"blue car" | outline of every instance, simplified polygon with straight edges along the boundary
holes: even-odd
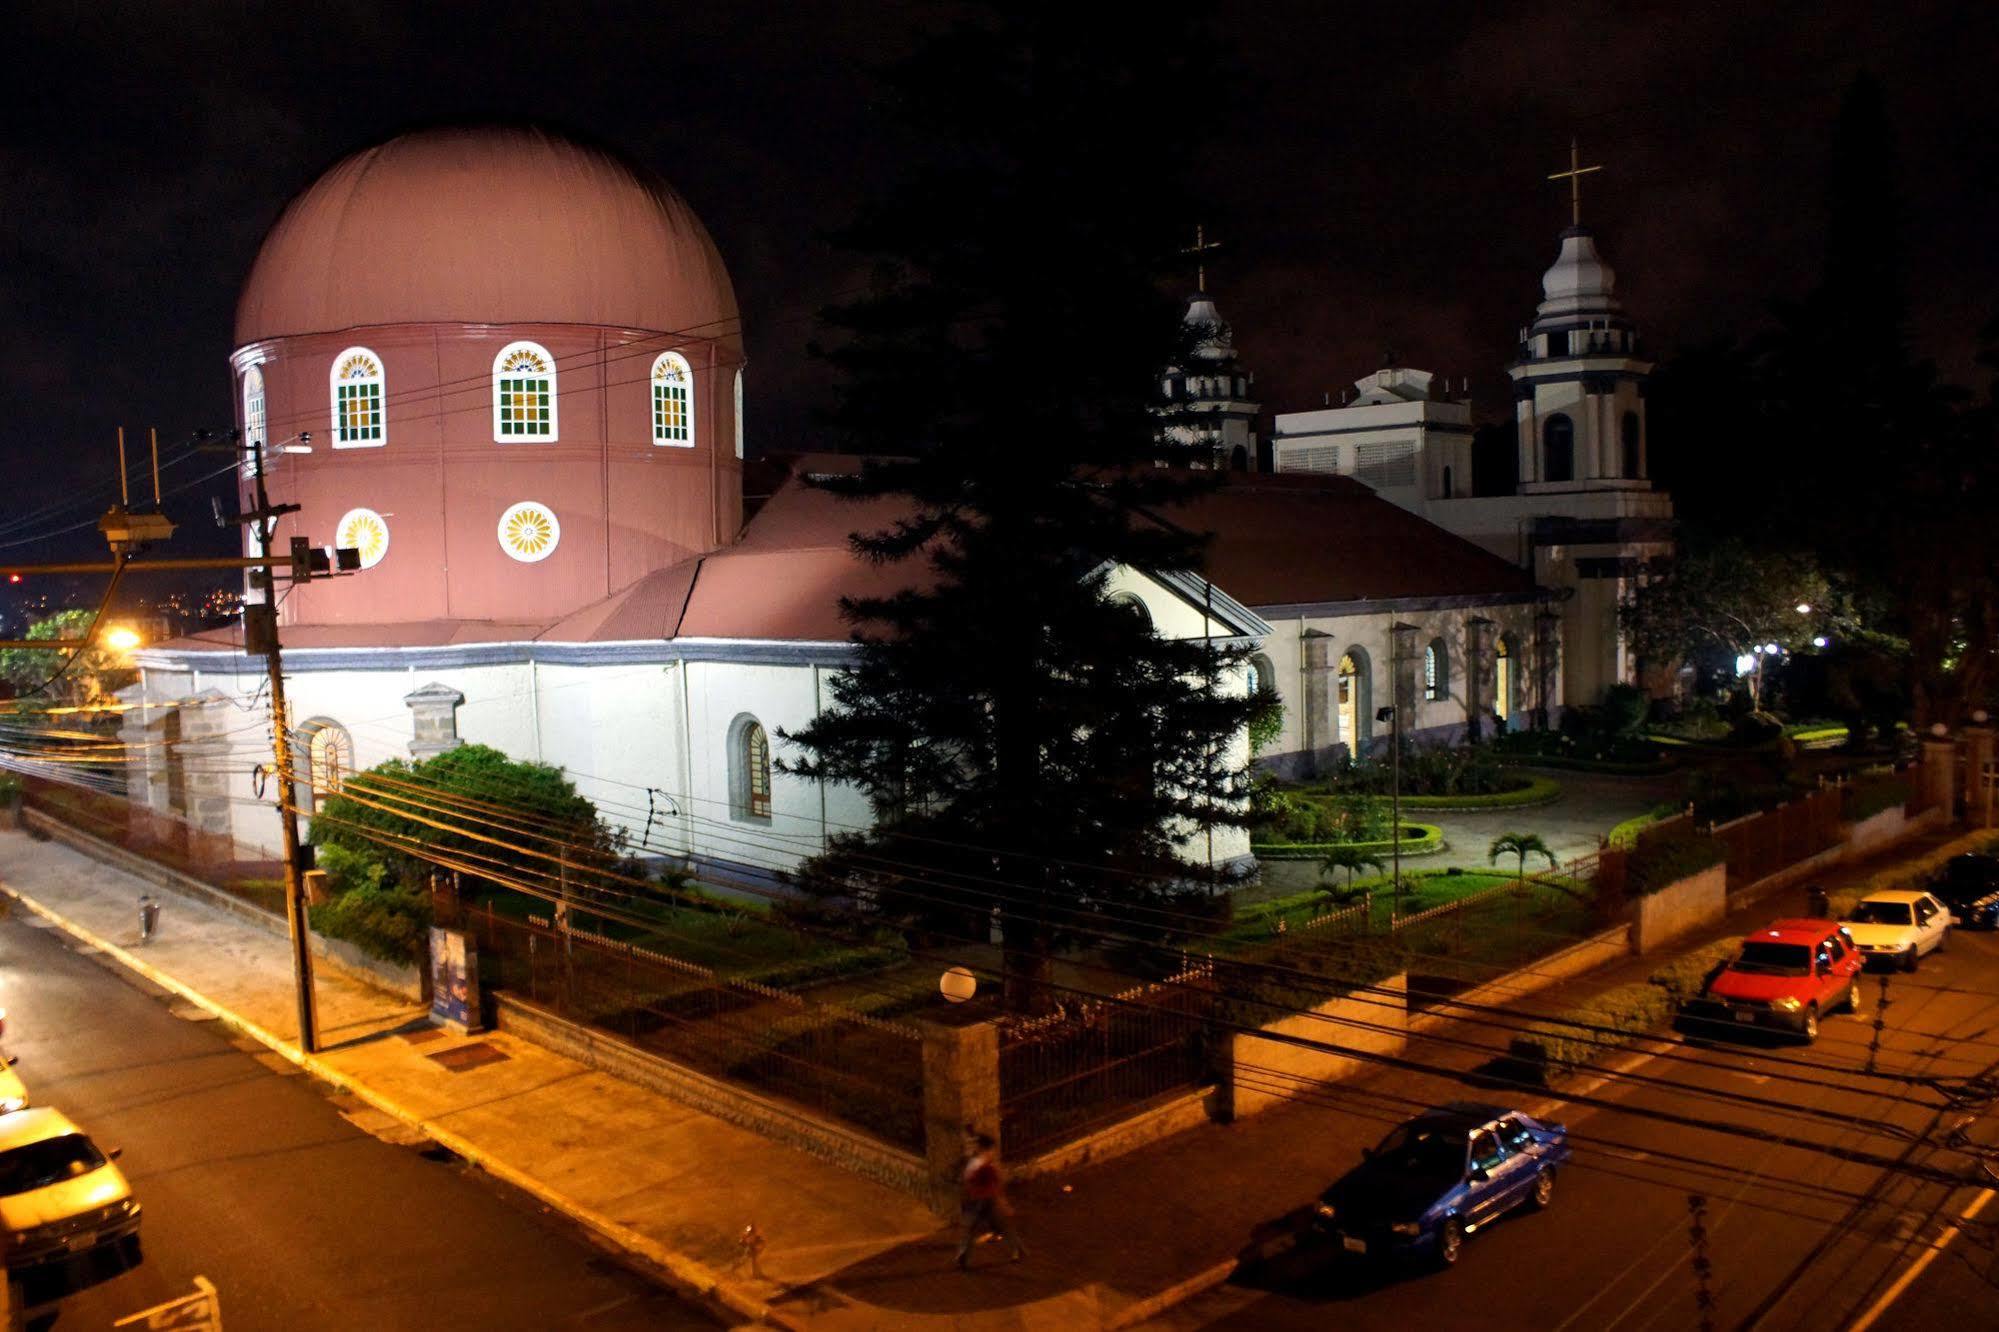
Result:
[[[1553,1199],[1557,1170],[1570,1159],[1565,1127],[1492,1105],[1459,1102],[1426,1112],[1397,1127],[1376,1147],[1365,1152],[1362,1163],[1323,1192],[1315,1210],[1314,1225],[1320,1235],[1350,1253],[1370,1258],[1427,1258],[1444,1267],[1457,1263],[1464,1239],[1519,1206],[1545,1209]]]
[[[1987,930],[1999,929],[1999,856],[1967,854],[1952,857],[1929,890],[1948,906],[1960,927]]]

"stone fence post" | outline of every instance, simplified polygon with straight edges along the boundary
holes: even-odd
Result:
[[[1000,1137],[1000,1100],[998,1026],[989,1018],[973,1018],[963,1022],[931,1021],[924,1023],[922,1056],[926,1162],[930,1188],[930,1206],[944,1216],[955,1212],[967,1129]]]
[[[1957,747],[1955,739],[1946,735],[1942,737],[1926,737],[1922,743],[1922,775],[1925,808],[1942,809],[1945,822],[1953,822],[1956,816],[1955,787],[1957,760]]]

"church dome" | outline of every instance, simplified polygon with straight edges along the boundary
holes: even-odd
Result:
[[[330,169],[288,207],[264,241],[239,299],[235,327],[237,346],[275,337],[364,327],[435,322],[571,324],[717,336],[735,333],[736,301],[727,272],[709,235],[691,208],[663,181],[604,151],[531,128],[479,128],[417,131],[355,154]]]
[[[1600,314],[1613,312],[1621,308],[1613,295],[1615,273],[1597,251],[1593,233],[1578,225],[1563,233],[1561,249],[1556,260],[1542,278],[1543,299],[1537,311],[1541,317],[1580,313]]]

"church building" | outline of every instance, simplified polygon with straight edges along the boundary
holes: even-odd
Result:
[[[727,268],[699,218],[665,182],[607,153],[533,130],[484,129],[411,133],[339,162],[291,204],[263,242],[239,300],[229,378],[244,437],[265,441],[263,480],[275,504],[297,504],[274,538],[358,549],[359,573],[289,587],[278,605],[305,815],[349,774],[391,758],[422,759],[471,741],[560,768],[640,853],[685,860],[725,878],[781,873],[871,816],[858,792],[779,772],[782,733],[814,718],[853,652],[839,600],[890,591],[909,571],[873,566],[849,549],[848,534],[889,525],[888,501],[845,502],[810,482],[857,460],[807,456],[746,520],[743,487],[746,381],[741,324]],[[1172,520],[1214,534],[1212,580],[1168,570],[1114,569],[1112,593],[1141,607],[1161,634],[1253,646],[1258,654],[1237,687],[1274,691],[1285,704],[1284,731],[1262,757],[1301,773],[1382,743],[1381,707],[1399,703],[1405,730],[1442,736],[1560,702],[1557,629],[1530,574],[1342,477],[1239,473]],[[189,834],[270,849],[277,840],[262,660],[245,654],[240,627],[191,635],[142,650],[124,727],[132,800]],[[1255,455],[1249,378],[1221,339],[1166,383],[1210,410],[1217,466]],[[1231,831],[1202,852],[1230,862],[1248,855],[1246,835]]]
[[[1559,255],[1542,278],[1542,298],[1532,322],[1520,330],[1509,375],[1513,383],[1517,480],[1511,494],[1476,495],[1472,483],[1470,406],[1440,393],[1432,374],[1392,366],[1356,383],[1357,396],[1349,405],[1277,415],[1272,440],[1275,471],[1345,474],[1373,487],[1379,495],[1529,571],[1536,583],[1554,593],[1563,646],[1561,694],[1579,703],[1594,702],[1613,683],[1637,683],[1640,665],[1621,629],[1617,612],[1640,582],[1672,555],[1672,499],[1650,482],[1645,390],[1649,370],[1635,326],[1615,294],[1615,274],[1598,251],[1594,234],[1577,221],[1561,234]]]

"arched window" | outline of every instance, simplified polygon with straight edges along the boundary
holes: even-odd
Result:
[[[1543,463],[1541,480],[1548,482],[1566,482],[1574,479],[1574,426],[1567,414],[1556,413],[1548,418],[1543,428]]]
[[[1239,472],[1248,472],[1248,454],[1246,446],[1238,445],[1232,450],[1230,465],[1232,471]]]
[[[1446,699],[1449,691],[1447,650],[1442,638],[1435,638],[1425,648],[1423,662],[1424,684],[1424,698],[1428,701],[1440,701]]]
[[[299,748],[305,761],[293,790],[302,812],[309,814],[315,811],[321,798],[339,791],[353,771],[353,753],[351,737],[345,728],[335,721],[319,718],[307,722],[299,728]]]
[[[1621,449],[1622,477],[1636,479],[1642,475],[1641,438],[1641,422],[1637,412],[1628,410],[1621,417]]]
[[[694,446],[694,400],[691,369],[686,359],[677,353],[668,352],[657,357],[652,367],[652,442],[656,445],[690,447]]]
[[[493,437],[500,442],[549,442],[557,439],[557,387],[555,362],[546,350],[535,343],[523,341],[507,345],[494,359]]]
[[[246,447],[259,442],[268,446],[266,401],[264,381],[260,367],[253,365],[246,370],[243,379],[243,443]],[[244,467],[247,475],[256,475],[259,453],[253,450],[244,454]]]
[[[1336,675],[1336,710],[1339,740],[1347,745],[1349,754],[1357,759],[1364,753],[1372,725],[1371,696],[1368,660],[1363,649],[1354,646],[1340,658]]]
[[[385,443],[384,394],[384,375],[380,358],[364,347],[351,347],[334,359],[330,373],[332,420],[332,444],[334,448],[380,447]]]
[[[1513,710],[1514,688],[1512,647],[1509,638],[1501,636],[1495,645],[1493,713],[1501,723],[1509,721]]]
[[[1275,665],[1267,655],[1258,653],[1250,656],[1247,663],[1246,675],[1247,693],[1251,696],[1271,696],[1277,692]]]
[[[745,457],[744,394],[743,370],[738,369],[734,375],[733,398],[733,424],[735,457],[740,460]]]
[[[1453,474],[1451,466],[1445,466],[1442,470],[1442,498],[1449,499],[1454,497],[1453,480]]]
[[[1126,591],[1113,594],[1109,599],[1110,604],[1119,611],[1132,617],[1149,631],[1154,628],[1154,622],[1150,612],[1143,601],[1134,593]]]
[[[737,719],[732,750],[732,812],[739,818],[765,820],[771,818],[772,768],[768,735],[759,721],[747,716]]]

